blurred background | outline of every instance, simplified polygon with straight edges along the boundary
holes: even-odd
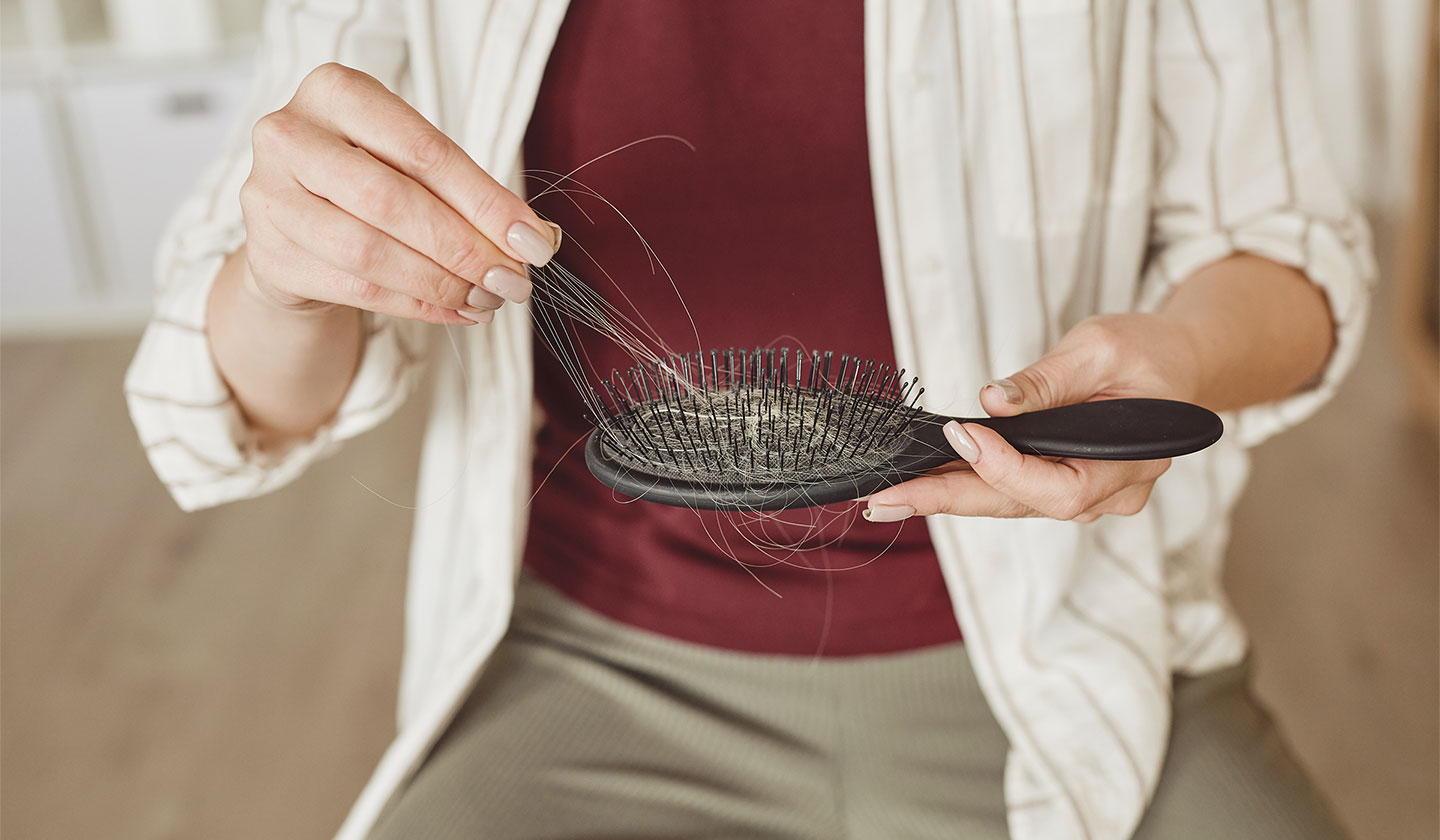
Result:
[[[359,482],[394,500],[412,501],[425,399],[413,399],[402,414],[276,495],[197,514],[181,515],[150,472],[124,410],[120,382],[148,310],[153,248],[166,218],[226,135],[244,95],[262,0],[0,0],[0,634],[0,834],[7,838],[310,838],[331,834],[392,735],[410,511],[375,498]],[[1440,757],[1440,616],[1440,515],[1436,346],[1438,294],[1436,0],[1308,0],[1318,103],[1334,161],[1372,219],[1383,274],[1365,352],[1344,390],[1317,418],[1257,450],[1254,479],[1237,517],[1226,583],[1255,638],[1259,694],[1358,840],[1436,839]]]

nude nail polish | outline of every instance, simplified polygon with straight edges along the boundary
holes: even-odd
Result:
[[[912,517],[916,512],[915,508],[907,505],[890,506],[884,505],[875,505],[865,510],[862,514],[866,520],[879,523],[901,521]]]
[[[561,247],[563,239],[563,232],[559,225],[552,222],[546,221],[545,224],[553,230],[553,252],[557,254]]]
[[[529,299],[532,289],[532,284],[526,277],[504,266],[494,266],[488,270],[481,280],[481,286],[497,295],[515,303],[522,303]]]
[[[477,324],[487,324],[492,322],[495,314],[493,310],[457,310],[458,314],[467,319]]]
[[[973,463],[979,459],[980,453],[978,446],[959,422],[951,421],[943,426],[943,431],[948,441],[955,450],[965,461]]]
[[[515,222],[506,233],[507,241],[526,263],[537,267],[545,265],[554,256],[554,249],[546,237],[524,222]]]

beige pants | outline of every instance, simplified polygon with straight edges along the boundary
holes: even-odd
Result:
[[[983,838],[1007,837],[1001,782],[1007,743],[981,695],[962,643],[889,656],[818,660],[741,654],[680,642],[613,622],[567,600],[535,580],[523,577],[512,626],[458,717],[372,835],[379,838],[621,839],[662,838]],[[1246,692],[1244,667],[1177,682],[1173,738],[1158,793],[1136,836],[1145,840],[1204,838],[1331,840],[1344,836],[1277,737],[1273,724]]]

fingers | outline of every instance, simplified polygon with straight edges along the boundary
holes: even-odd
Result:
[[[532,291],[523,266],[547,264],[558,245],[558,229],[543,223],[520,198],[499,184],[416,111],[373,78],[335,63],[309,73],[289,105],[257,122],[253,132],[254,166],[241,192],[251,263],[264,262],[270,269],[256,280],[279,304],[319,300],[386,312],[416,312],[419,319],[441,323],[487,323],[504,300],[524,302]],[[279,260],[292,246],[312,259]]]
[[[365,281],[365,285],[347,290],[351,300],[335,300],[340,291],[315,298],[370,309],[369,301],[390,299],[379,291],[384,290],[446,310],[458,311],[474,322],[488,321],[504,300],[450,272],[391,237],[320,198],[296,187],[270,198],[269,222],[297,247],[339,272],[339,276]],[[321,279],[332,278],[336,275],[327,272]]]
[[[983,387],[980,394],[982,406],[991,416],[1008,416],[1024,412],[1084,402],[1118,388],[1122,391],[1139,369],[1149,369],[1144,355],[1135,353],[1136,346],[1152,348],[1160,342],[1146,316],[1128,313],[1124,315],[1102,315],[1085,319],[1068,331],[1053,348],[1033,364],[1007,378],[995,380]],[[1157,392],[1152,382],[1140,392]]]
[[[874,522],[896,521],[916,515],[948,514],[952,515],[1000,518],[1046,518],[1045,513],[1001,493],[988,485],[973,472],[952,470],[911,480],[888,489],[879,501],[873,495],[869,500],[870,506],[863,512],[867,520]],[[1132,516],[1144,508],[1153,489],[1153,481],[1129,487],[1075,516],[1070,521],[1088,523],[1104,515]]]
[[[317,130],[316,147],[329,147],[328,153],[308,156],[294,167],[294,175],[302,187],[420,253],[445,270],[512,302],[521,303],[528,299],[532,288],[522,265],[504,253],[420,184],[374,158],[367,152]]]
[[[558,245],[558,230],[542,222],[521,198],[494,180],[458,146],[400,98],[371,76],[337,64],[326,64],[311,72],[296,97],[297,104],[349,141],[420,184],[454,210],[487,239],[515,261],[537,266],[547,264]]]
[[[1083,349],[1063,343],[1032,365],[1006,378],[992,381],[980,390],[981,405],[990,416],[1006,416],[1081,402],[1104,390],[1103,372]]]
[[[947,437],[952,439],[968,437],[979,454],[968,460],[977,475],[998,492],[1049,517],[1062,520],[1076,519],[1127,488],[1139,484],[1153,484],[1169,467],[1169,461],[1103,461],[1072,459],[1053,460],[1021,454],[996,432],[979,424],[952,424],[947,430]]]
[[[868,516],[873,521],[884,521],[894,508],[908,508],[921,515],[940,513],[970,516],[1010,517],[1039,516],[1069,521],[1090,521],[1104,514],[1133,514],[1142,509],[1156,480],[1168,469],[1169,461],[1108,462],[1067,459],[1056,461],[1021,454],[996,433],[984,426],[951,424],[946,435],[974,472],[952,471],[911,480],[873,494],[868,502],[871,509],[881,508],[880,517]]]
[[[913,515],[931,515],[941,513],[963,516],[1010,518],[1037,516],[1037,512],[989,486],[976,473],[966,470],[951,470],[946,472],[928,475],[898,484],[872,495],[865,516],[871,521],[893,521]],[[894,516],[893,509],[899,509],[906,517]]]
[[[299,292],[305,299],[349,306],[398,317],[445,325],[468,326],[477,323],[487,323],[493,319],[493,311],[465,315],[376,286],[344,273],[290,242],[274,230],[264,231],[256,229],[250,237],[268,240],[265,247],[246,250],[256,282],[264,287],[264,278],[282,270],[304,278],[302,286],[290,293]]]

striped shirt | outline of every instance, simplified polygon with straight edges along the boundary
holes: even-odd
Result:
[[[867,0],[865,18],[866,119],[881,259],[896,358],[925,382],[928,409],[974,416],[982,383],[1033,363],[1068,328],[1089,314],[1154,309],[1173,285],[1233,251],[1248,251],[1300,269],[1326,292],[1335,320],[1337,347],[1321,376],[1301,393],[1229,415],[1226,438],[1205,452],[1175,461],[1140,515],[1079,523],[930,517],[927,524],[981,685],[1012,746],[1004,778],[1011,834],[1021,840],[1129,837],[1155,788],[1169,728],[1171,674],[1206,672],[1238,661],[1247,642],[1219,586],[1228,515],[1247,479],[1247,448],[1307,416],[1329,397],[1357,354],[1374,276],[1367,229],[1326,162],[1309,89],[1300,15],[1296,0]],[[338,835],[362,838],[451,718],[507,625],[525,526],[534,424],[530,325],[525,307],[505,307],[490,327],[462,330],[464,370],[434,327],[377,316],[371,320],[363,363],[334,422],[283,452],[259,452],[208,352],[203,305],[221,261],[244,240],[237,192],[249,169],[248,125],[285,103],[308,70],[331,59],[362,69],[399,92],[489,171],[518,190],[521,144],[566,0],[281,0],[269,6],[253,96],[243,126],[174,219],[158,255],[156,310],[124,385],[134,421],[155,470],[184,509],[200,508],[276,490],[337,445],[388,417],[428,365],[437,383],[424,454],[410,577],[398,733]]]

